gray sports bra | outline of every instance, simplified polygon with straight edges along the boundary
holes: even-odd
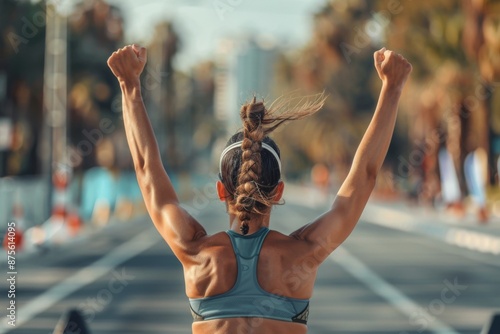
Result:
[[[203,298],[190,298],[189,301],[194,321],[198,321],[227,318],[255,317],[272,319],[290,322],[307,323],[309,311],[309,299],[296,299],[277,295],[267,292],[260,287],[257,278],[257,264],[263,242],[269,231],[265,226],[253,234],[244,236],[230,230],[225,232],[229,235],[236,256],[238,273],[235,284],[228,292],[214,296]]]

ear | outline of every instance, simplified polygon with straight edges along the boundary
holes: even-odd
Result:
[[[280,201],[283,195],[284,189],[284,182],[280,180],[276,187],[276,194],[275,194],[273,199],[277,202]]]
[[[227,191],[225,187],[221,181],[217,181],[216,186],[218,196],[221,202],[225,202],[228,197],[229,197],[229,193]]]

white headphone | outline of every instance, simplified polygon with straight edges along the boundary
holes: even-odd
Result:
[[[239,141],[232,144],[225,148],[221,154],[219,165],[219,172],[222,173],[222,161],[225,155],[231,150],[242,146],[243,141]],[[263,142],[261,143],[263,148],[269,151],[275,158],[278,164],[280,173],[281,173],[281,162],[279,156],[275,150],[269,145]]]

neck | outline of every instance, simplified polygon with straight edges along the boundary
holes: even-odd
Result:
[[[252,234],[256,232],[263,227],[269,227],[270,215],[268,214],[266,215],[253,215],[250,221],[248,221],[249,230],[248,234]],[[240,227],[241,226],[240,222],[235,214],[229,213],[229,220],[230,230],[234,231],[241,234]]]

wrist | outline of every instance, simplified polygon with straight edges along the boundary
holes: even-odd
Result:
[[[382,85],[382,90],[383,90],[389,93],[398,94],[398,95],[401,94],[402,91],[404,86],[404,83],[396,83],[385,80]]]
[[[120,88],[124,94],[140,94],[141,92],[141,86],[139,78],[135,79],[128,79],[130,80],[119,79]]]

